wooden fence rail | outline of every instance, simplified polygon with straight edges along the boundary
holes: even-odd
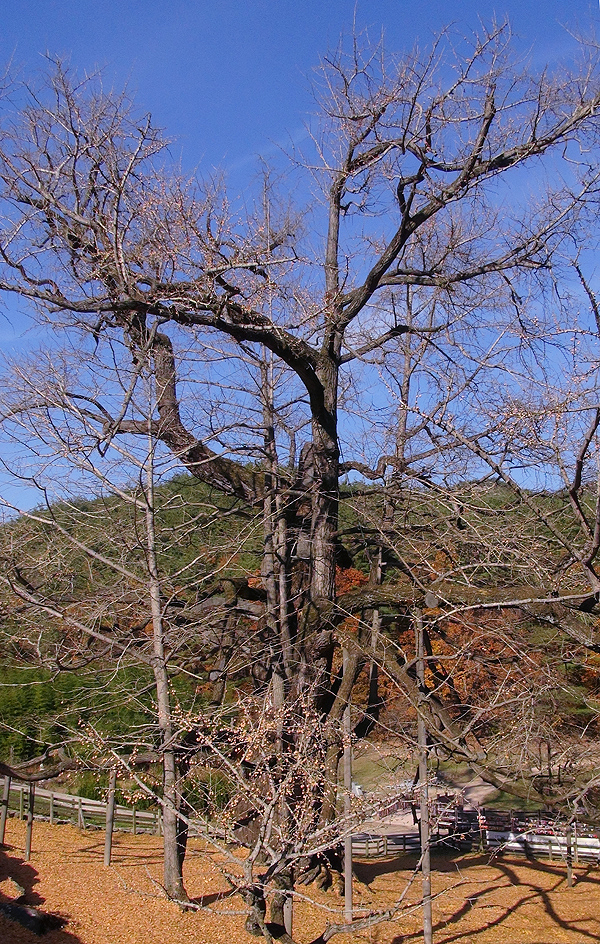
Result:
[[[575,865],[580,860],[591,861],[600,864],[600,839],[596,836],[576,836],[569,840],[565,834],[557,833],[552,835],[540,834],[530,831],[520,833],[504,830],[477,830],[466,833],[436,833],[432,835],[432,847],[441,849],[452,847],[467,851],[477,848],[498,853],[519,854],[532,858],[547,858],[567,861],[570,855]],[[417,831],[389,835],[357,833],[352,836],[353,854],[367,858],[384,857],[419,851],[421,842]]]
[[[75,795],[52,791],[37,787],[33,795],[33,808],[29,814],[30,788],[28,784],[9,782],[7,791],[7,779],[4,784],[3,805],[3,817],[12,812],[22,819],[27,815],[54,823],[71,823],[83,828],[87,826],[96,826],[101,827],[105,825],[107,805],[104,801],[94,800]],[[122,831],[159,833],[161,829],[161,816],[159,811],[138,810],[134,807],[115,805],[114,812],[114,828]]]
[[[486,840],[486,847],[513,854],[522,854],[532,858],[548,857],[551,861],[555,858],[566,860],[570,854],[575,864],[581,859],[600,863],[600,838],[593,836],[579,836],[570,840],[564,835],[557,834],[553,835],[539,834],[533,832],[517,833],[506,831],[494,831],[488,830]]]
[[[570,859],[576,864],[580,859],[600,863],[600,837],[575,824],[571,835],[567,836],[564,828],[555,825],[551,828],[538,822],[516,824],[508,813],[488,812],[488,823],[475,811],[455,811],[453,815],[444,815],[438,823],[438,832],[432,837],[434,845],[468,849],[477,847],[491,851],[524,854],[531,857]],[[107,802],[51,791],[5,778],[0,823],[0,845],[3,841],[6,819],[11,813],[27,821],[25,859],[30,856],[33,818],[46,820],[51,823],[71,823],[81,828],[88,826],[103,828],[107,825]],[[353,854],[365,857],[383,857],[418,851],[420,844],[418,831],[413,830],[396,834],[355,833],[352,837]],[[162,830],[160,809],[151,811],[115,805],[108,833],[114,830],[160,834]],[[105,865],[110,863],[110,843],[107,843]],[[190,835],[197,833],[192,822]],[[507,818],[506,825],[499,822]]]
[[[354,833],[352,837],[352,846],[353,854],[366,858],[377,857],[384,857],[417,851],[420,846],[420,839],[418,833],[406,833],[387,835],[360,833]]]

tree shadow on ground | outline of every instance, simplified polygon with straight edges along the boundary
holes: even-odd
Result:
[[[357,879],[364,885],[370,885],[378,876],[395,872],[413,869],[418,857],[402,855],[393,858],[379,859],[375,861],[353,861],[353,872]]]
[[[36,906],[41,904],[45,901],[33,887],[39,883],[38,872],[20,856],[8,854],[15,851],[13,847],[0,847],[0,884],[11,880],[23,889],[22,900],[31,905]],[[0,900],[5,901],[10,900],[11,894],[6,894],[0,887]]]
[[[230,898],[238,894],[237,888],[224,891],[202,895],[190,899],[191,903],[202,908],[207,907]]]
[[[113,840],[111,860],[112,865],[136,864],[141,863],[146,866],[153,864],[160,864],[164,861],[161,850],[146,849],[129,846],[127,836],[123,838],[119,836]],[[72,857],[84,859],[91,858],[103,861],[104,857],[104,837],[92,842],[80,845],[72,853]]]
[[[567,892],[565,864],[523,859],[514,862],[499,856],[480,855],[467,857],[447,856],[437,858],[432,864],[433,871],[450,873],[459,870],[461,860],[468,867],[484,866],[496,868],[500,874],[495,881],[492,877],[484,887],[465,895],[464,901],[451,913],[435,923],[433,929],[438,944],[449,944],[460,941],[471,941],[479,934],[502,925],[526,906],[536,902],[540,903],[554,926],[577,935],[582,944],[584,940],[597,941],[600,937],[600,920],[590,917],[576,918],[568,920],[558,914],[550,896],[562,886]],[[463,931],[458,928],[453,929],[474,907],[497,910],[494,918],[486,919],[482,913],[479,927],[471,926]],[[409,864],[406,857],[401,857],[378,864],[378,868],[369,871],[371,881],[378,875],[414,867],[416,860]],[[492,893],[508,887],[518,890],[518,897],[506,905],[484,900]],[[600,878],[592,873],[592,867],[588,866],[576,873],[576,884],[600,885]],[[422,931],[404,933],[394,938],[390,944],[404,944],[422,939]],[[537,877],[541,872],[555,880],[548,887],[544,887]],[[528,876],[523,877],[523,868],[528,869]]]
[[[0,847],[0,940],[14,944],[33,944],[42,940],[47,944],[82,944],[81,939],[63,928],[69,921],[68,915],[46,912],[41,907],[45,900],[34,887],[39,884],[38,872],[9,846]],[[21,924],[17,917],[19,915],[26,920],[32,917],[32,913],[39,913],[43,937]]]
[[[412,853],[403,853],[393,857],[371,860],[353,860],[353,870],[356,878],[364,884],[368,885],[379,876],[399,871],[409,871],[415,868],[419,860],[419,854]],[[454,850],[446,850],[431,855],[431,867],[434,872],[452,872],[456,870],[456,862],[465,860],[465,855]],[[469,857],[469,862],[474,865],[480,864],[489,865],[490,856],[483,854],[479,857]]]

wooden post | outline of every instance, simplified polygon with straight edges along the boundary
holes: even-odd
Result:
[[[571,821],[569,821],[566,828],[566,854],[567,876],[567,884],[569,888],[573,886],[572,852],[572,826]]]
[[[420,786],[420,832],[422,863],[422,896],[423,918],[423,938],[424,944],[432,944],[433,939],[431,887],[430,836],[428,796],[428,764],[427,731],[420,709],[418,715],[419,778]],[[418,703],[418,709],[422,707],[426,698],[424,656],[424,636],[422,612],[417,608],[415,615],[416,671],[419,688]]]
[[[109,785],[106,810],[106,830],[104,856],[104,864],[107,868],[111,863],[112,839],[114,823],[115,797],[117,774],[116,768],[113,768],[110,773]]]
[[[35,793],[35,784],[30,782],[29,789],[29,797],[26,832],[25,855],[25,861],[29,861],[31,854],[32,831],[34,815]]]
[[[19,819],[23,821],[24,815],[24,787],[21,783],[19,786]]]
[[[54,793],[51,791],[49,799],[49,821],[52,826],[54,823]]]
[[[351,708],[349,702],[344,711],[343,720],[343,738],[344,742],[343,757],[344,785],[344,811],[346,823],[348,829],[351,810],[351,795],[352,785]],[[353,872],[352,849],[352,836],[349,832],[344,838],[344,917],[349,924],[352,920],[353,910],[353,889],[352,882]],[[345,671],[348,660],[348,652],[344,649],[343,656],[343,666]]]
[[[574,819],[573,824],[573,832],[574,842],[573,853],[574,851],[573,860],[574,864],[577,865],[579,864],[578,851],[578,826],[577,819]]]
[[[8,813],[9,799],[10,794],[11,778],[9,775],[4,778],[4,786],[1,812],[0,817],[0,846],[4,845],[6,822]]]
[[[136,808],[137,807],[133,806],[132,813],[132,833],[134,836],[137,835],[137,813]]]
[[[293,929],[293,897],[290,895],[285,898],[283,907],[284,923],[285,932],[291,937]]]
[[[79,796],[78,803],[78,828],[83,829],[85,828],[85,823],[83,811],[83,800],[81,796]]]

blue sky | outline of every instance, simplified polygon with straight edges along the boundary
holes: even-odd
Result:
[[[531,46],[535,58],[543,62],[559,55],[568,42],[562,25],[600,26],[598,1],[468,0],[453,4],[439,0],[310,0],[92,0],[12,0],[6,4],[0,37],[0,62],[11,59],[27,73],[41,67],[43,52],[65,56],[81,71],[104,66],[107,83],[119,88],[127,83],[144,109],[177,140],[185,166],[226,167],[236,185],[242,186],[245,173],[251,173],[254,156],[299,135],[311,107],[310,76],[320,57],[339,41],[340,32],[350,32],[355,11],[358,27],[368,27],[377,36],[384,28],[389,49],[409,48],[417,38],[426,45],[433,32],[452,22],[460,32],[475,26],[480,16],[485,22],[508,15],[524,46]]]
[[[460,5],[436,0],[246,0],[13,0],[6,1],[0,36],[0,63],[10,61],[23,77],[44,67],[44,53],[67,58],[75,68],[83,72],[102,67],[106,84],[120,90],[126,83],[139,104],[174,141],[173,154],[188,171],[197,167],[205,174],[216,168],[225,169],[234,199],[254,173],[258,154],[269,159],[279,147],[301,139],[305,122],[314,108],[311,92],[311,75],[321,56],[352,30],[353,19],[377,38],[384,29],[388,49],[401,52],[418,41],[425,46],[437,30],[451,23],[460,34],[476,27],[480,18],[486,22],[509,15],[523,49],[530,48],[532,58],[540,65],[563,55],[571,44],[564,27],[600,30],[599,2],[584,0],[534,2],[530,0],[464,0]],[[19,347],[28,340],[19,340],[24,320],[15,300],[4,300],[0,309],[0,342]]]
[[[311,76],[322,55],[339,43],[340,34],[351,34],[354,17],[359,30],[367,28],[374,39],[384,30],[389,51],[409,50],[417,40],[426,47],[439,29],[451,24],[460,35],[472,31],[478,24],[509,16],[521,47],[539,68],[568,54],[573,44],[565,29],[600,32],[599,1],[465,0],[459,5],[437,0],[270,0],[50,0],[5,0],[0,38],[0,64],[12,61],[12,71],[26,77],[44,67],[44,53],[65,58],[81,73],[102,67],[106,85],[119,90],[126,84],[140,106],[174,141],[172,151],[188,171],[198,167],[203,174],[220,167],[226,172],[234,199],[255,174],[257,156],[271,157],[279,147],[301,139],[304,126],[315,106],[311,94]],[[23,300],[0,299],[0,343],[8,352],[21,352],[40,340],[39,328],[29,333]]]

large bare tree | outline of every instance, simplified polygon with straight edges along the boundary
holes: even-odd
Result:
[[[529,509],[526,489],[519,485],[519,437],[507,419],[506,402],[522,398],[526,384],[517,366],[550,297],[562,278],[565,249],[589,232],[598,179],[595,154],[600,91],[596,53],[583,49],[571,71],[563,66],[534,75],[512,55],[509,27],[502,24],[455,43],[445,33],[429,48],[396,58],[357,40],[324,60],[316,89],[321,116],[303,155],[293,155],[286,188],[299,194],[302,207],[283,199],[269,179],[246,207],[229,205],[223,185],[184,179],[168,168],[165,141],[125,97],[108,96],[94,79],[80,82],[59,64],[37,91],[15,87],[9,92],[0,143],[2,217],[0,289],[29,300],[43,321],[68,335],[85,357],[116,338],[128,350],[131,384],[110,384],[85,406],[97,429],[97,446],[153,437],[196,478],[260,513],[264,529],[263,585],[266,663],[264,680],[282,720],[274,749],[281,763],[296,735],[285,730],[286,708],[306,697],[323,723],[323,783],[315,795],[315,824],[334,815],[336,769],[342,750],[340,721],[365,662],[377,648],[380,607],[412,608],[431,604],[431,575],[398,545],[412,538],[400,529],[397,504],[410,493],[402,486],[409,471],[417,488],[438,490],[460,532],[463,517],[451,492],[460,478],[478,477],[483,466],[508,480]],[[371,586],[344,596],[336,591],[336,565],[353,549],[339,524],[341,483],[346,474],[386,486],[383,515],[373,527]],[[492,769],[440,701],[430,698],[426,721],[447,749]],[[422,703],[414,676],[384,644],[377,654],[413,705]],[[433,589],[448,611],[488,605],[489,599],[468,579],[469,593],[453,597],[447,582]],[[157,390],[151,422],[137,409],[131,393],[147,366]],[[335,657],[344,619],[354,612],[363,613],[343,668]],[[394,587],[382,580],[382,554],[393,551],[406,580]],[[431,397],[415,378],[415,364],[423,364]],[[278,858],[277,870],[288,877],[292,854]],[[410,393],[414,423],[409,429],[406,403]],[[498,395],[500,375],[511,396]],[[401,431],[388,432],[392,414]]]

